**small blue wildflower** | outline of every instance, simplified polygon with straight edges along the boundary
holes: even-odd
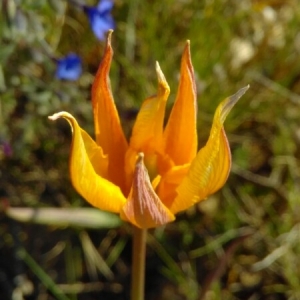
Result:
[[[59,79],[63,79],[67,80],[74,81],[78,79],[82,73],[82,69],[81,58],[77,55],[73,53],[71,53],[62,58],[57,60],[57,67],[55,75],[55,77]]]
[[[107,31],[115,28],[115,23],[111,14],[111,10],[112,10],[114,4],[113,1],[109,0],[101,0],[96,7],[86,6],[84,6],[84,11],[85,11],[87,15],[92,29],[95,35],[98,39],[102,41],[105,40]]]

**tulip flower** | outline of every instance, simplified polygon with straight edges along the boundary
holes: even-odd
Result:
[[[164,123],[165,108],[170,89],[158,63],[156,65],[156,71],[158,79],[158,89],[156,95],[145,100],[142,105],[137,117],[129,142],[126,141],[110,88],[109,73],[113,54],[110,30],[107,40],[106,49],[92,87],[92,101],[95,130],[95,141],[80,127],[76,119],[69,112],[59,112],[48,118],[52,120],[63,118],[68,121],[72,129],[73,137],[70,158],[70,174],[73,186],[90,204],[100,209],[120,214],[121,219],[129,222],[142,229],[157,227],[174,220],[176,214],[203,200],[220,189],[226,182],[231,166],[231,155],[223,124],[228,114],[232,108],[249,87],[245,87],[219,104],[215,112],[209,137],[206,145],[197,152],[197,112],[196,87],[188,40],[185,47],[182,58],[179,87],[174,105],[165,128]]]

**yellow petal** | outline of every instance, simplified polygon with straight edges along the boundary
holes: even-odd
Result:
[[[131,190],[128,199],[121,212],[121,218],[125,220],[130,222],[136,226],[140,228],[150,228],[157,227],[172,221],[175,219],[174,215],[165,207],[159,198],[156,194],[152,186],[146,169],[144,165],[143,160],[144,155],[140,152],[136,164]]]
[[[191,166],[187,175],[177,189],[177,196],[170,209],[174,214],[188,208],[194,204],[204,199],[215,192],[223,186],[227,179],[231,165],[231,155],[227,140],[223,126],[226,117],[234,105],[247,90],[250,87],[248,86],[238,91],[235,95],[234,95],[221,102],[215,113],[213,124],[207,144],[199,151],[196,157],[192,162]]]
[[[82,130],[73,116],[66,112],[61,112],[49,117],[52,121],[62,117],[66,119],[71,126],[73,135],[70,158],[70,174],[73,185],[78,192],[80,194],[92,205],[100,209],[118,213],[120,211],[126,200],[121,191],[120,188],[102,177],[107,171],[107,157],[104,156],[101,147],[97,146],[85,131]]]
[[[84,130],[80,128],[81,137],[83,141],[85,149],[85,150],[94,169],[97,174],[102,177],[106,178],[107,176],[108,160],[108,156],[103,154],[103,151],[101,147],[97,145],[94,141]]]
[[[162,140],[163,125],[164,119],[165,109],[166,103],[170,90],[165,78],[162,72],[158,63],[157,62],[156,68],[158,79],[158,92],[156,96],[146,99],[143,104],[138,114],[137,119],[133,128],[132,136],[130,140],[130,146],[134,149],[140,152],[145,152],[146,147],[148,151],[160,148]]]
[[[113,53],[111,45],[111,37],[112,31],[109,31],[107,41],[105,52],[94,81],[92,89],[92,99],[94,119],[95,126],[96,142],[103,150],[104,154],[107,154],[109,158],[108,173],[108,178],[114,183],[119,186],[124,190],[125,172],[123,167],[124,165],[125,154],[128,146],[123,132],[113,98],[110,86],[109,74]]]
[[[175,164],[176,165],[182,165],[191,162],[196,155],[197,151],[197,109],[196,88],[194,76],[194,72],[191,60],[189,42],[188,40],[182,57],[181,66],[181,73],[179,86],[176,99],[167,124],[164,134],[165,153],[168,154]]]
[[[138,114],[136,121],[134,125],[130,142],[130,146],[126,154],[126,170],[127,178],[126,182],[131,182],[135,167],[136,160],[136,156],[139,152],[143,152],[145,155],[145,161],[149,174],[152,179],[157,175],[157,156],[160,151],[162,151],[162,142],[163,126],[166,103],[170,90],[163,73],[162,72],[158,63],[156,63],[156,70],[158,78],[158,90],[157,95],[149,98],[144,101]]]

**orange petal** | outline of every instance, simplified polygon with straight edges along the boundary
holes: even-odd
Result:
[[[54,120],[63,117],[68,121],[72,128],[73,136],[70,158],[70,174],[73,186],[90,204],[100,209],[118,213],[126,201],[119,187],[102,177],[107,173],[107,158],[103,153],[102,149],[93,141],[87,133],[80,128],[75,118],[70,114],[66,112],[60,112],[48,118]]]
[[[123,168],[124,164],[124,159],[127,148],[127,142],[124,136],[118,115],[113,98],[110,85],[109,74],[113,53],[111,45],[111,39],[112,31],[109,31],[107,41],[105,52],[95,78],[92,89],[92,99],[94,119],[95,126],[96,142],[103,149],[103,153],[109,155],[108,177],[112,182],[124,189],[124,180],[125,176]]]
[[[172,110],[164,133],[165,153],[169,155],[176,165],[182,165],[191,162],[196,155],[197,151],[197,109],[196,88],[193,68],[190,55],[190,44],[188,40],[181,61],[181,73],[179,86],[176,99]]]
[[[163,126],[166,102],[170,91],[169,87],[158,63],[156,63],[156,70],[158,78],[158,90],[157,95],[149,98],[144,101],[138,114],[136,121],[134,125],[130,142],[130,146],[126,154],[126,167],[127,181],[131,182],[135,167],[137,153],[142,152],[145,154],[145,161],[149,174],[152,179],[157,175],[157,155],[162,149],[162,142]]]
[[[163,203],[166,207],[170,208],[175,199],[177,195],[177,194],[176,190],[179,185],[188,172],[190,165],[191,164],[184,164],[186,165],[178,166],[174,166],[167,172],[161,177],[157,190],[157,193]]]
[[[140,152],[144,152],[145,148],[153,150],[157,149],[161,147],[163,127],[164,118],[166,102],[170,91],[169,87],[163,74],[158,63],[156,65],[156,70],[158,78],[158,92],[156,96],[146,99],[143,104],[138,114],[137,119],[135,123],[130,141],[130,147]]]
[[[231,165],[231,155],[227,140],[223,126],[226,117],[234,105],[244,93],[248,90],[249,86],[241,89],[234,95],[221,102],[215,113],[213,124],[207,144],[199,151],[196,157],[192,162],[191,166],[187,175],[177,189],[177,196],[170,209],[174,214],[188,208],[194,204],[204,199],[215,192],[223,186],[227,179]]]
[[[144,155],[140,152],[136,164],[131,190],[128,199],[121,212],[121,218],[125,220],[130,222],[136,226],[140,228],[150,228],[157,227],[172,221],[175,219],[174,215],[164,206],[159,198],[156,194],[151,184],[148,174],[147,170],[144,165],[143,160]]]

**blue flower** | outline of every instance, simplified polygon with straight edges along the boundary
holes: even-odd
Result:
[[[113,7],[114,3],[110,0],[101,0],[96,7],[86,6],[84,6],[84,11],[85,11],[87,15],[92,29],[96,37],[100,40],[105,40],[107,31],[110,29],[114,29],[115,27],[115,23],[111,14],[111,11]]]
[[[57,60],[57,67],[55,75],[55,77],[59,79],[63,79],[67,80],[74,81],[78,79],[82,73],[82,69],[81,58],[77,55],[73,53],[71,53],[62,58]]]

